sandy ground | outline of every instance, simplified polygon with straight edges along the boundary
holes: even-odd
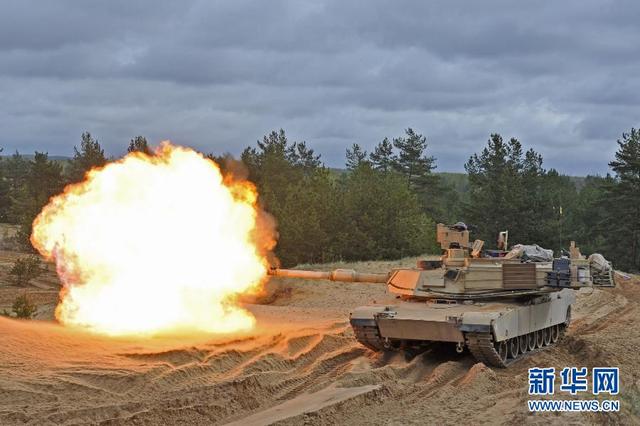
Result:
[[[187,336],[132,340],[101,337],[62,327],[50,321],[57,296],[54,272],[50,271],[38,280],[37,287],[22,289],[6,285],[6,267],[17,254],[0,251],[0,309],[9,307],[17,294],[27,291],[39,305],[39,321],[21,321],[0,317],[0,424],[220,424],[257,425],[274,423],[284,425],[313,424],[550,424],[640,424],[640,279],[619,280],[617,288],[580,292],[568,336],[558,345],[525,358],[505,370],[487,368],[467,354],[458,355],[451,347],[438,346],[410,359],[401,354],[379,355],[357,345],[347,321],[350,307],[388,299],[384,285],[278,280],[269,283],[268,305],[247,304],[258,320],[258,328],[250,333],[231,336]],[[534,366],[562,368],[566,366],[619,366],[621,370],[621,412],[610,414],[531,414],[527,413],[528,386],[527,369]],[[318,268],[353,267],[361,270],[384,271],[393,266],[413,264],[414,258],[399,262],[374,262],[345,265],[322,265]],[[567,400],[566,393],[555,397]]]

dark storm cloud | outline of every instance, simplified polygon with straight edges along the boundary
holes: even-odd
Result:
[[[292,139],[306,139],[331,166],[341,166],[345,148],[355,141],[370,149],[385,136],[396,136],[409,126],[427,135],[440,170],[460,170],[470,154],[482,148],[491,132],[500,132],[505,137],[515,136],[544,155],[546,165],[571,174],[605,173],[619,134],[638,124],[640,108],[640,28],[636,22],[640,7],[634,2],[431,2],[415,1],[381,2],[209,1],[175,2],[146,1],[64,2],[5,1],[0,8],[0,145],[9,151],[47,150],[53,154],[69,154],[83,130],[90,130],[113,156],[121,153],[130,137],[142,133],[155,142],[166,138],[207,151],[237,153],[269,131],[283,126]]]

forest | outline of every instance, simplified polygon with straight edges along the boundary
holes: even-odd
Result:
[[[240,157],[249,180],[257,185],[261,205],[277,219],[279,236],[276,254],[284,266],[317,262],[389,259],[440,252],[435,240],[435,224],[463,221],[470,226],[472,237],[485,240],[485,247],[494,247],[498,231],[509,230],[509,243],[538,244],[559,254],[574,239],[585,253],[600,252],[613,261],[616,269],[640,271],[640,131],[633,128],[617,139],[617,151],[609,163],[610,171],[606,176],[587,176],[581,179],[564,175],[553,169],[545,169],[542,155],[513,138],[507,140],[498,134],[491,134],[483,149],[462,160],[467,175],[436,173],[437,159],[432,156],[425,136],[409,128],[401,136],[383,139],[368,153],[357,143],[345,149],[345,169],[332,169],[324,165],[320,156],[305,141],[289,141],[284,130],[273,131],[244,150]],[[50,158],[45,151],[26,156],[18,152],[0,158],[0,222],[19,225],[17,243],[25,250],[30,250],[29,236],[32,221],[51,196],[57,194],[68,184],[82,180],[86,171],[110,162],[97,139],[85,131],[71,159]],[[207,157],[219,163],[223,171],[237,170],[237,161],[229,156],[208,153]],[[129,142],[127,150],[153,153],[145,137],[137,136]]]

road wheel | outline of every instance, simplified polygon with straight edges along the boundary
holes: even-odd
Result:
[[[560,325],[555,325],[551,327],[551,341],[552,343],[556,343],[559,339],[560,335]]]
[[[547,346],[551,344],[551,327],[548,327],[543,330],[544,342],[544,346]]]
[[[520,351],[519,345],[519,341],[518,336],[508,340],[509,357],[515,359],[519,355]]]
[[[536,342],[535,333],[533,332],[527,334],[527,346],[529,351],[533,351],[536,347]]]
[[[543,331],[541,330],[536,330],[534,333],[536,341],[536,348],[542,348],[544,345],[544,338]]]
[[[501,360],[505,363],[506,363],[508,356],[508,351],[509,353],[507,342],[506,340],[504,341],[494,343],[494,346]]]
[[[520,352],[523,354],[527,352],[528,352],[528,342],[527,335],[522,335],[518,337],[519,343]]]

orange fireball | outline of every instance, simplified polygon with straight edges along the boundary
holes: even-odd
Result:
[[[249,182],[224,180],[217,164],[190,149],[175,146],[165,141],[154,154],[132,153],[120,160],[89,172],[83,182],[68,186],[62,194],[53,197],[34,222],[31,240],[40,253],[56,262],[58,273],[64,285],[55,317],[64,324],[84,327],[96,332],[112,335],[148,334],[179,331],[228,332],[251,329],[255,321],[253,316],[234,302],[239,294],[258,290],[267,270],[266,252],[273,246],[273,239],[257,228],[258,214],[256,189]]]

